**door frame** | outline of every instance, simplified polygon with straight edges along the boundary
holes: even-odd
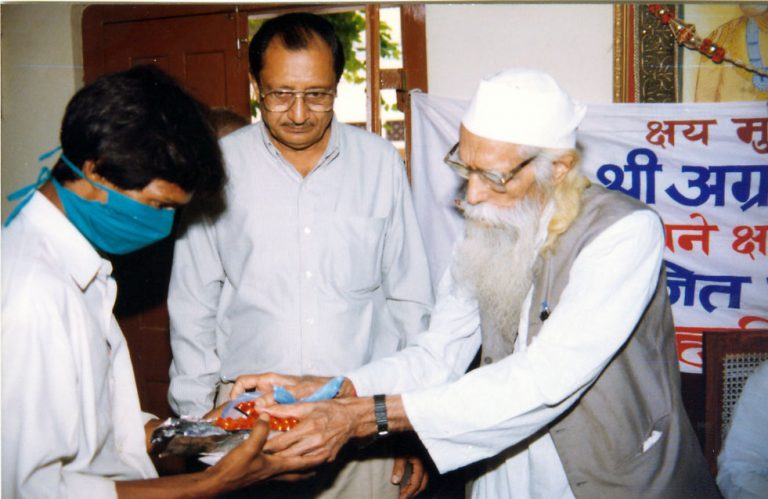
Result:
[[[269,12],[279,14],[297,11],[323,11],[364,9],[369,13],[381,7],[398,4],[313,4],[306,3],[290,4],[281,3],[246,4],[221,4],[182,5],[160,4],[103,5],[94,4],[87,7],[83,13],[82,26],[84,81],[86,85],[105,73],[105,56],[101,44],[104,34],[104,27],[108,24],[158,19],[228,13],[237,17],[235,39],[239,49],[239,57],[247,57],[248,34],[247,19],[249,14]],[[372,102],[378,102],[378,89],[396,89],[399,105],[405,114],[406,142],[406,166],[410,177],[411,122],[410,101],[410,92],[417,89],[423,92],[428,92],[425,14],[425,4],[405,3],[399,5],[401,13],[403,68],[396,70],[375,70],[378,77],[371,86],[375,93],[367,99]],[[371,131],[378,132],[380,128],[373,126]],[[378,22],[373,27],[378,31]]]

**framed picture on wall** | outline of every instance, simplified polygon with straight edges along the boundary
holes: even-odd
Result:
[[[646,4],[616,4],[614,10],[614,102],[644,102],[649,103],[678,102],[679,76],[677,44],[668,27],[661,23],[649,10]],[[670,6],[673,12],[676,7]]]
[[[758,4],[686,4],[681,7],[681,17],[688,23],[694,25],[699,36],[710,40],[717,46],[723,48],[727,57],[734,61],[739,61],[753,67],[765,70],[768,63],[768,2]],[[768,78],[734,64],[727,60],[718,64],[692,50],[684,50],[682,61],[682,102],[712,102],[768,100]]]
[[[614,102],[707,102],[768,100],[768,63],[768,3],[743,5],[739,4],[664,4],[671,15],[693,28],[699,40],[707,40],[724,50],[725,60],[716,63],[696,50],[678,44],[670,28],[654,15],[646,4],[621,4],[614,7]],[[747,68],[758,68],[758,73]]]

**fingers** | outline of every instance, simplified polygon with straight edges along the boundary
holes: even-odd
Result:
[[[213,420],[219,417],[221,417],[222,413],[228,404],[226,403],[223,404],[215,408],[203,416],[204,421],[205,420]]]
[[[391,482],[394,484],[398,484],[401,482],[403,475],[405,471],[405,467],[407,462],[407,458],[399,457],[395,457],[393,467],[391,478]]]
[[[312,404],[306,403],[297,403],[293,404],[275,404],[264,407],[263,412],[275,417],[282,418],[294,417],[300,420],[310,414],[313,410]]]
[[[268,420],[269,422],[268,416],[260,415],[249,436],[242,445],[246,450],[255,455],[261,452],[267,439],[270,430]]]
[[[402,481],[400,488],[399,499],[406,499],[414,497],[425,490],[428,484],[429,477],[421,460],[415,457],[413,458],[397,458],[395,463],[397,466],[397,459],[402,459],[402,462],[410,465],[411,469],[410,473]],[[394,479],[395,470],[393,466],[393,483]]]
[[[424,474],[421,478],[412,477],[406,484],[401,485],[399,496],[399,499],[408,499],[412,498],[416,496],[425,490],[428,484],[428,475]]]
[[[411,460],[413,467],[411,483],[412,481],[415,489],[410,497],[417,495],[422,492],[427,488],[429,481],[429,475],[422,461],[418,457]]]
[[[276,385],[286,389],[295,399],[299,399],[309,396],[333,379],[329,377],[306,376],[300,377],[269,372],[260,374],[242,375],[237,378],[234,383],[229,398],[234,399],[241,395],[245,392],[251,390],[255,390],[267,394],[271,394]],[[354,386],[348,381],[344,392],[348,397],[354,393]],[[266,402],[257,404],[260,406],[266,405]],[[274,399],[271,399],[267,402],[272,403]]]
[[[272,386],[276,383],[275,379],[278,375],[271,373],[263,373],[265,374],[249,375],[242,375],[237,378],[234,384],[230,395],[230,399],[235,399],[243,393],[249,390],[255,390],[263,392],[272,392]]]
[[[320,459],[322,461],[332,461],[336,456],[340,447],[346,441],[341,441],[334,435],[325,434],[319,429],[311,426],[309,430],[297,431],[298,426],[292,430],[280,434],[269,439],[265,445],[264,451],[282,457],[308,457]]]
[[[268,440],[264,448],[265,452],[277,454],[299,456],[303,449],[299,449],[295,448],[300,441],[302,440],[300,435],[292,430],[292,431],[281,433]]]
[[[256,407],[263,408],[275,404],[274,394],[271,392],[263,395],[254,400]]]

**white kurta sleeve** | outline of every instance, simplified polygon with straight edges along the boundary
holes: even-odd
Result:
[[[221,365],[216,346],[216,315],[224,279],[224,272],[215,243],[213,227],[205,220],[190,224],[176,241],[168,297],[168,308],[170,319],[170,333],[173,358],[170,370],[169,402],[174,411],[180,415],[201,416],[213,408],[215,392]]]
[[[415,213],[411,194],[401,159],[393,148],[392,166],[394,191],[393,210],[389,217],[382,258],[382,284],[388,308],[402,337],[401,346],[405,346],[415,335],[428,329],[429,317],[434,301],[426,253]]]
[[[410,390],[432,386],[457,379],[464,373],[478,350],[481,341],[479,312],[476,299],[454,281],[449,268],[439,283],[437,302],[431,318],[430,329],[415,336],[408,347],[394,355],[370,363],[346,375],[354,385],[359,395],[371,395],[377,393],[402,393]]]
[[[2,399],[2,491],[12,497],[54,497],[71,498],[94,497],[116,497],[114,482],[107,477],[96,474],[91,469],[80,472],[74,467],[64,465],[75,459],[78,454],[97,453],[100,440],[96,427],[82,428],[89,421],[81,409],[82,394],[93,380],[80,378],[91,371],[87,369],[79,369],[78,365],[91,362],[88,344],[80,343],[80,337],[70,335],[63,315],[56,313],[66,298],[62,295],[39,293],[36,299],[15,300],[11,305],[3,306],[2,376],[3,380]],[[104,361],[108,362],[105,345]],[[56,289],[53,285],[40,288]],[[83,449],[84,444],[94,447]]]
[[[531,344],[497,363],[474,370],[453,383],[403,395],[404,408],[412,424],[440,471],[444,472],[495,455],[532,434],[562,414],[597,377],[615,353],[626,341],[653,295],[657,282],[664,249],[663,230],[657,216],[649,211],[639,211],[621,219],[592,241],[574,261],[567,284],[557,306]]]

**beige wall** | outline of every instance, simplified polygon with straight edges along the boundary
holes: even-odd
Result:
[[[608,103],[612,102],[613,8],[611,4],[519,4],[428,4],[426,8],[429,85],[430,93],[447,97],[469,99],[481,78],[504,69],[516,66],[545,70],[558,80],[569,93],[583,102]]]
[[[585,102],[610,102],[612,95],[612,7],[608,4],[428,4],[426,9],[429,85],[432,93],[449,97],[469,98],[479,79],[491,73],[514,65],[536,67],[549,71],[577,98]],[[81,16],[84,5],[67,3],[5,4],[0,7],[2,38],[2,185],[2,212],[4,220],[13,204],[5,200],[8,193],[34,180],[38,173],[37,156],[58,144],[58,128],[67,101],[82,84]]]
[[[58,130],[65,106],[71,96],[82,84],[82,57],[80,20],[83,6],[69,3],[5,4],[0,7],[0,29],[2,33],[2,82],[0,90],[2,111],[1,156],[2,219],[6,217],[14,205],[6,200],[7,194],[37,179],[39,168],[36,160],[38,155],[58,145]]]

